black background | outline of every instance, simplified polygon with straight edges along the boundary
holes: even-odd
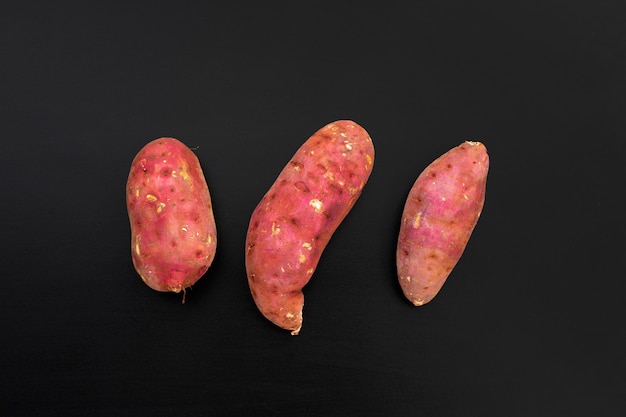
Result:
[[[0,68],[2,145],[0,151],[1,281],[0,413],[4,415],[72,415],[441,416],[623,416],[626,412],[626,358],[624,341],[624,154],[626,150],[626,13],[620,1],[450,2],[379,2],[245,6],[211,2],[7,2],[0,7],[2,62]],[[244,267],[244,239],[252,210],[297,148],[321,126],[338,119],[353,119],[368,130],[377,149],[374,170],[359,201],[334,236],[305,292],[304,326],[299,336],[292,336],[263,319],[250,298]],[[170,135],[195,148],[211,190],[218,229],[218,253],[212,268],[188,293],[184,306],[180,295],[157,293],[143,284],[131,265],[129,228],[125,205],[125,184],[132,158],[149,140]],[[465,253],[437,299],[418,309],[403,298],[396,281],[394,254],[401,210],[411,184],[429,162],[464,140],[480,140],[487,146],[491,160],[485,209]]]

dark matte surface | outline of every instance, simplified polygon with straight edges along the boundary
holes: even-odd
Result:
[[[189,2],[143,4],[15,2],[0,6],[0,113],[3,138],[0,159],[2,234],[0,324],[0,414],[8,416],[202,416],[206,415],[303,416],[625,416],[626,346],[623,340],[624,154],[626,147],[626,14],[620,2],[467,2],[451,0],[433,5],[388,2],[350,7],[286,6],[202,6]],[[304,327],[296,338],[270,324],[258,313],[249,294],[243,261],[245,233],[254,207],[300,144],[326,123],[347,117],[369,130],[377,150],[373,174],[355,208],[337,231],[305,292]],[[188,294],[184,306],[179,295],[157,293],[142,283],[132,267],[124,188],[132,158],[145,143],[160,136],[174,136],[196,149],[212,192],[218,229],[218,255],[212,268]],[[463,140],[482,140],[490,151],[491,165],[485,209],[462,260],[435,301],[418,309],[403,299],[395,278],[394,253],[401,209],[411,184],[428,163]]]

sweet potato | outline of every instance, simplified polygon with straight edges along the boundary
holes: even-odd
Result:
[[[302,288],[308,283],[316,268],[321,255],[335,231],[354,205],[368,179],[373,167],[374,149],[370,136],[364,129],[353,121],[341,120],[327,125],[319,130],[304,143],[280,173],[276,180],[258,204],[251,217],[247,234],[245,259],[248,281],[252,296],[260,312],[274,324],[297,335],[301,329],[304,298]]]
[[[216,228],[209,190],[198,159],[188,147],[175,138],[160,138],[149,143],[138,153],[132,162],[126,189],[127,207],[131,230],[131,251],[134,267],[144,282],[154,290],[166,292],[183,292],[203,276],[214,259],[217,241]]]
[[[450,150],[430,164],[418,177],[410,191],[404,207],[398,239],[396,256],[398,279],[404,294],[415,306],[420,306],[432,300],[440,290],[462,255],[481,213],[484,203],[489,160],[485,146],[481,143],[467,141]]]

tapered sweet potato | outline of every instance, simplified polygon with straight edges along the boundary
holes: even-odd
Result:
[[[318,131],[304,143],[280,173],[277,179],[255,209],[251,217],[247,234],[245,261],[250,290],[257,307],[264,316],[272,322],[296,335],[301,330],[304,299],[302,290],[313,274],[322,253],[336,229],[354,205],[370,175],[374,159],[374,147],[369,135],[361,126],[352,121],[342,120],[329,124]]]
[[[182,292],[203,276],[213,261],[216,250],[216,228],[209,190],[198,159],[188,147],[175,138],[160,138],[149,143],[138,153],[132,162],[126,189],[127,206],[131,230],[131,251],[134,267],[145,283],[154,290],[161,291]]]
[[[444,154],[427,167],[418,177],[408,195],[402,216],[396,254],[398,279],[404,294],[414,305],[419,306],[429,302],[436,296],[462,255],[481,213],[484,203],[489,160],[485,146],[481,143],[467,141]]]

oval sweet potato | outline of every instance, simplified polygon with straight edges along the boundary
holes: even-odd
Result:
[[[215,223],[209,190],[198,159],[194,153],[181,142],[173,138],[161,138],[148,143],[136,156],[132,162],[126,189],[126,198],[131,230],[131,251],[134,267],[144,282],[154,290],[179,293],[199,280],[209,268],[215,256],[217,240]]]
[[[462,255],[481,213],[484,203],[489,160],[485,146],[481,142],[466,142],[448,151],[429,165],[419,176],[412,187],[407,198],[401,220],[396,256],[398,279],[404,294],[414,305],[420,306],[432,300],[440,290]]]
[[[336,229],[354,205],[370,175],[374,160],[374,148],[369,134],[354,121],[342,120],[327,125],[318,131],[304,143],[280,173],[277,179],[258,204],[251,217],[247,234],[245,259],[248,281],[252,296],[260,312],[272,322],[296,335],[301,330],[304,299],[302,290],[313,274],[322,253]]]

